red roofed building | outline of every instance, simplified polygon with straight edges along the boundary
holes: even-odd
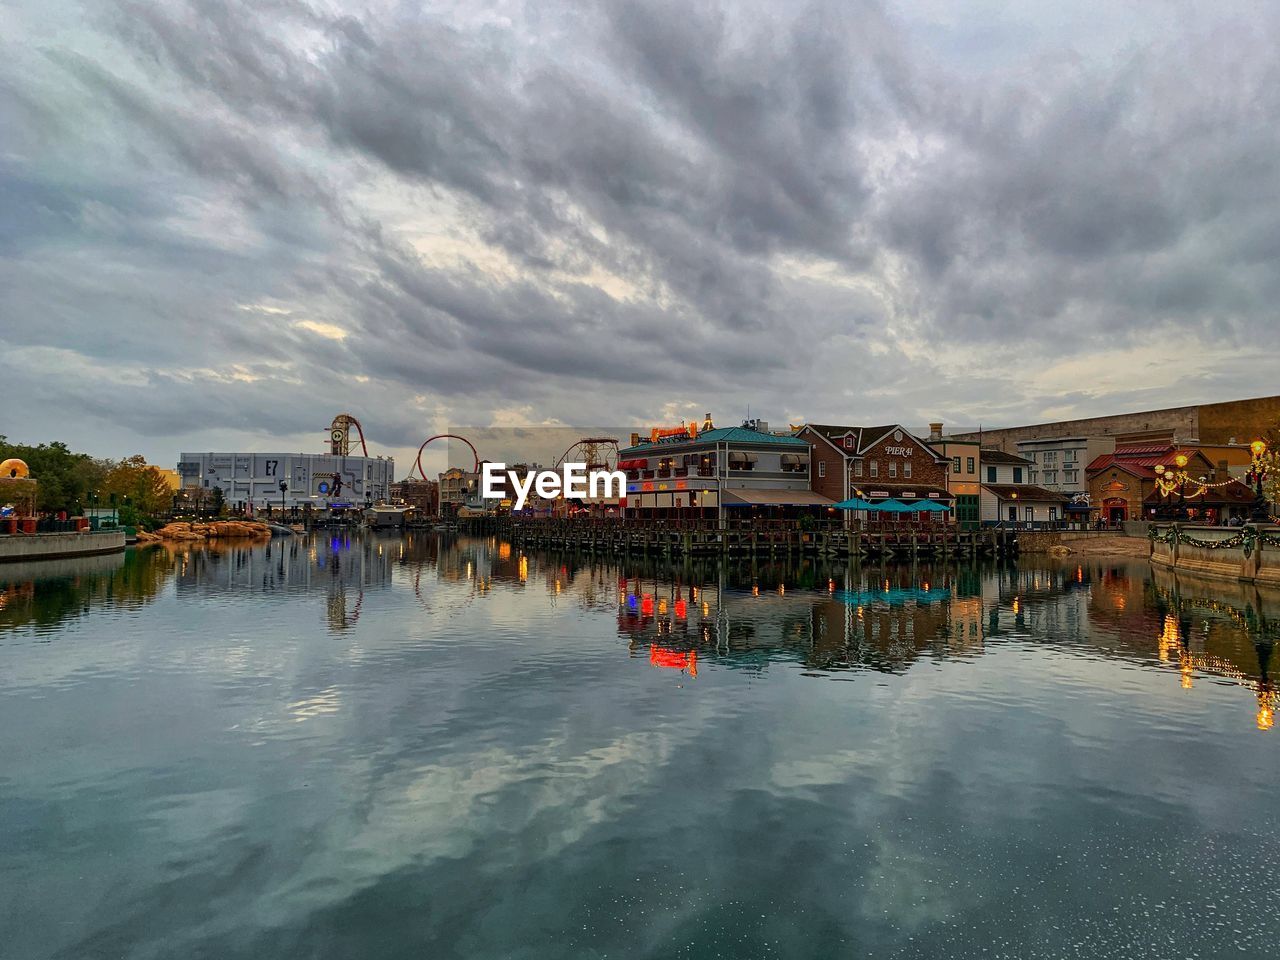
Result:
[[[1112,453],[1097,457],[1086,467],[1091,505],[1095,513],[1111,526],[1125,521],[1182,515],[1187,519],[1213,523],[1224,522],[1237,513],[1246,513],[1255,496],[1248,486],[1228,476],[1222,466],[1216,467],[1201,449],[1162,443],[1119,447]],[[1157,482],[1163,475],[1178,479],[1163,490]],[[1178,464],[1179,457],[1185,457],[1185,467]]]

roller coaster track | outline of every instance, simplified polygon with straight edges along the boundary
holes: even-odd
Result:
[[[480,462],[477,450],[471,442],[464,437],[457,435],[445,433],[428,437],[419,448],[416,458],[416,469],[423,480],[428,479],[422,466],[421,459],[423,452],[428,444],[439,439],[456,439],[466,444],[473,454],[474,464],[474,472],[478,473]]]

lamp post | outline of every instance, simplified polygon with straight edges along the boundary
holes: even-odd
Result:
[[[1188,463],[1188,459],[1185,454],[1179,453],[1175,457],[1175,463],[1178,468],[1177,476],[1178,480],[1179,501],[1178,504],[1178,519],[1183,521],[1186,517],[1185,496],[1185,487],[1188,477],[1185,469]]]
[[[1252,460],[1248,476],[1254,485],[1255,498],[1252,510],[1251,520],[1256,523],[1266,522],[1268,518],[1268,512],[1263,494],[1263,483],[1267,475],[1267,466],[1266,457],[1268,448],[1266,442],[1260,439],[1255,439],[1250,445]]]
[[[279,487],[281,494],[281,516],[282,522],[285,517],[286,509],[286,496],[288,488],[288,484],[286,480],[282,479],[279,482]]]

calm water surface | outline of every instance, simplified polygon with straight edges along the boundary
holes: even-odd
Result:
[[[623,565],[520,552],[498,541],[321,537],[223,551],[131,552],[126,556],[0,569],[0,956],[16,958],[258,958],[1276,957],[1280,940],[1280,732],[1270,726],[1280,597],[1174,577],[1137,562],[971,566]]]

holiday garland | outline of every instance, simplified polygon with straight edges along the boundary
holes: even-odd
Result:
[[[1248,556],[1257,544],[1267,544],[1273,546],[1280,546],[1280,536],[1259,530],[1255,527],[1245,527],[1233,536],[1219,540],[1204,540],[1191,535],[1176,526],[1172,526],[1163,532],[1158,531],[1157,526],[1153,525],[1148,530],[1149,539],[1154,543],[1180,544],[1212,550],[1243,548]]]

